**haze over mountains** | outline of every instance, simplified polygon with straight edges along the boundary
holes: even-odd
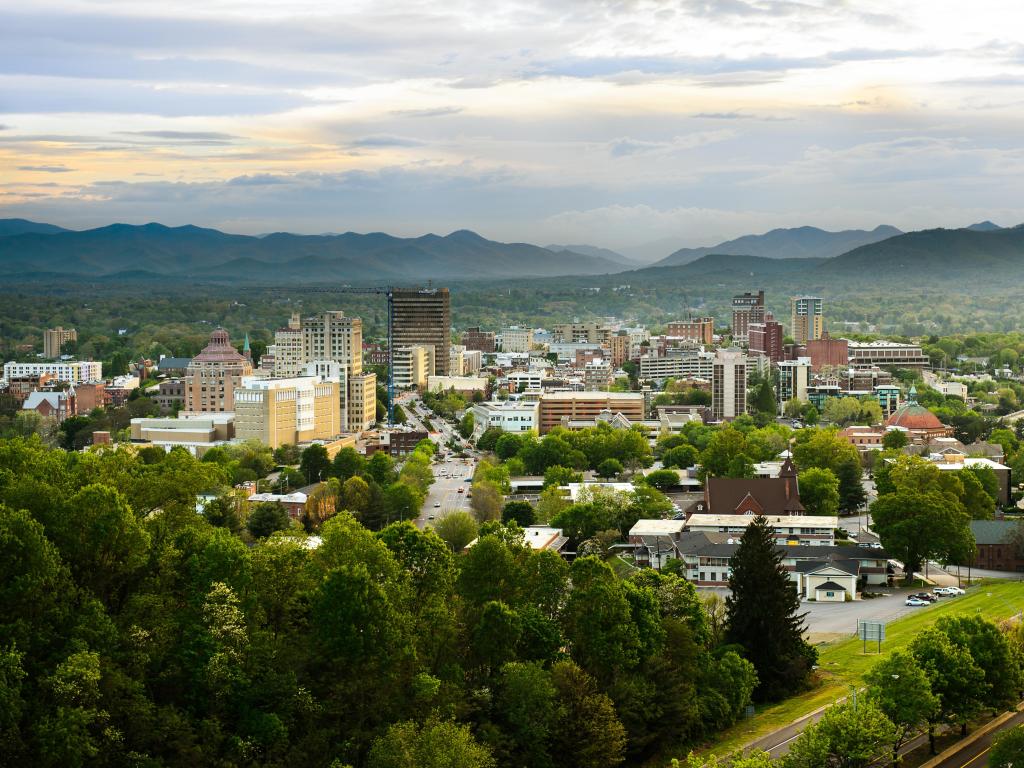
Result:
[[[364,281],[411,282],[570,276],[620,275],[624,278],[696,279],[796,275],[804,278],[919,273],[934,279],[993,270],[993,277],[1024,276],[1024,225],[1005,229],[987,221],[961,229],[937,229],[903,233],[891,226],[831,233],[812,227],[774,230],[702,249],[683,249],[646,268],[612,250],[586,245],[537,245],[490,241],[471,231],[460,230],[445,236],[431,234],[404,239],[383,233],[324,235],[270,234],[258,237],[231,234],[194,226],[170,227],[159,224],[134,225],[116,224],[80,232],[20,219],[0,220],[0,277],[35,280],[74,276],[110,281],[158,278],[200,282],[301,283]]]

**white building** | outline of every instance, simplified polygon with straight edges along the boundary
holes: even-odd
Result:
[[[777,397],[781,413],[784,404],[793,398],[806,403],[808,396],[807,389],[810,378],[811,362],[810,357],[800,357],[795,360],[783,360],[778,363],[779,377],[779,383]]]
[[[639,377],[644,380],[662,381],[669,378],[678,379],[695,379],[712,380],[715,352],[707,352],[701,349],[682,349],[678,350],[670,349],[668,355],[660,357],[649,354],[640,357],[640,366]]]
[[[838,517],[828,516],[795,515],[791,516],[768,516],[767,521],[776,534],[776,543],[780,545],[834,545],[834,533],[838,525]],[[692,532],[735,534],[738,539],[756,517],[752,515],[737,514],[693,514],[687,520],[686,529]]]
[[[474,417],[474,433],[477,437],[488,428],[497,428],[507,432],[538,431],[538,419],[539,405],[537,401],[528,402],[520,400],[508,400],[504,401],[479,403],[472,406],[471,411]]]
[[[537,390],[542,389],[544,380],[548,377],[548,371],[545,369],[532,369],[524,371],[516,371],[509,373],[506,377],[508,387],[510,391],[521,392],[528,390]]]
[[[405,389],[426,386],[428,378],[433,375],[435,370],[434,359],[434,349],[432,345],[413,345],[415,346],[396,347],[392,355],[393,379],[394,386],[399,389]]]
[[[98,361],[29,362],[25,363],[11,361],[4,364],[3,373],[3,378],[9,382],[12,378],[35,377],[43,375],[50,376],[59,381],[75,384],[89,382],[102,381],[102,363]]]

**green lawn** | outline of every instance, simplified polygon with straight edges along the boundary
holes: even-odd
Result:
[[[855,637],[819,646],[819,683],[813,690],[761,710],[754,716],[721,733],[715,741],[706,745],[702,751],[725,755],[849,693],[851,685],[861,686],[861,677],[880,657],[868,642],[868,653],[864,655],[862,642]],[[919,632],[934,623],[939,617],[964,613],[979,613],[995,621],[1000,621],[1024,610],[1024,583],[1017,581],[988,581],[969,589],[967,595],[946,599],[888,624],[886,628],[886,639],[882,645],[882,656],[894,650],[905,648]]]

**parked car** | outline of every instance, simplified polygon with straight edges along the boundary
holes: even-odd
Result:
[[[918,597],[912,595],[906,599],[905,604],[906,606],[917,607],[929,605],[929,601],[919,599]]]
[[[441,507],[441,503],[439,502],[435,502],[433,506],[435,507],[433,508],[439,508]]]
[[[939,599],[936,595],[931,594],[922,592],[923,593],[917,593],[911,596],[930,603],[935,602]]]
[[[463,487],[458,488],[458,494],[462,494],[465,492],[465,488]]]
[[[937,587],[933,589],[933,594],[948,596],[956,596],[965,594],[964,590],[955,586],[948,586],[946,587]]]

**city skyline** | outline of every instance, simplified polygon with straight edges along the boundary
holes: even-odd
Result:
[[[243,233],[383,230],[404,236],[469,228],[500,241],[586,242],[628,251],[664,241],[663,253],[783,226],[842,228],[963,226],[986,217],[1006,226],[1024,221],[1021,151],[1015,138],[1024,107],[1024,44],[1013,20],[1024,20],[1016,4],[989,1],[965,15],[955,3],[849,3],[729,2],[520,3],[489,8],[485,17],[469,2],[428,10],[414,4],[348,3],[344,12],[322,4],[213,3],[131,4],[49,0],[26,10],[5,9],[0,30],[0,216],[21,216],[77,228],[124,222],[190,223]]]

